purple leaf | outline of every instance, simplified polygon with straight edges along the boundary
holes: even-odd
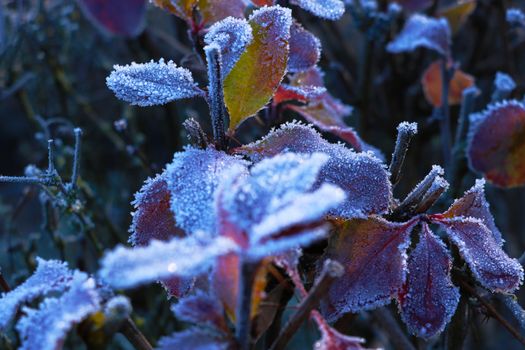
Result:
[[[461,216],[466,218],[471,217],[481,220],[484,225],[490,230],[499,246],[503,244],[502,236],[498,228],[496,227],[494,219],[490,211],[489,204],[486,200],[484,190],[485,180],[476,180],[475,185],[470,189],[459,199],[457,199],[443,215],[444,217],[449,218],[457,217]]]
[[[403,29],[394,40],[387,45],[387,51],[393,53],[410,52],[420,47],[424,47],[433,50],[446,57],[450,56],[450,47],[451,37],[450,28],[445,18],[435,19],[418,14],[410,16]]]
[[[462,257],[466,261],[474,275],[481,285],[494,292],[511,292],[517,289],[521,284],[523,280],[523,269],[517,260],[509,257],[502,249],[495,239],[493,234],[484,224],[480,219],[460,217],[448,219],[441,217],[440,214],[432,216],[433,221],[443,227],[446,231],[450,240],[457,246]]]
[[[143,106],[162,105],[175,100],[198,96],[204,94],[194,81],[190,71],[182,67],[178,67],[171,60],[167,63],[161,58],[158,63],[151,61],[148,63],[138,64],[134,62],[125,66],[115,65],[111,74],[107,77],[106,82],[107,86],[115,93],[116,97],[134,105]]]
[[[296,5],[318,17],[329,20],[337,20],[343,15],[345,11],[345,7],[343,1],[337,0],[291,0],[290,3]]]
[[[410,333],[423,338],[430,338],[442,332],[445,326],[449,322],[455,311],[460,298],[459,289],[452,284],[450,275],[451,265],[451,256],[443,242],[432,233],[426,223],[422,223],[422,227],[418,244],[410,254],[408,261],[408,276],[404,290],[398,297],[401,316],[407,326]]]
[[[95,288],[95,281],[83,273],[76,273],[73,279],[70,289],[58,298],[46,298],[40,305],[38,309],[24,308],[25,315],[21,318],[16,327],[20,335],[22,342],[20,350],[58,350],[62,348],[68,331],[76,324],[92,313],[99,311],[100,307],[100,303],[99,296]]]
[[[161,339],[157,348],[159,350],[226,350],[233,349],[234,345],[227,339],[222,336],[211,333],[196,327],[194,327],[183,331],[175,333],[170,336]]]
[[[223,237],[209,238],[209,235],[196,232],[191,236],[184,238],[174,238],[168,242],[152,241],[147,247],[133,248],[127,248],[121,245],[112,251],[105,254],[101,262],[101,267],[99,274],[102,280],[115,288],[128,288],[155,281],[175,277],[192,277],[207,271],[214,263],[217,257],[236,250],[237,246],[232,240]]]
[[[326,230],[318,228],[318,223],[329,210],[335,207],[343,201],[345,196],[343,192],[333,185],[323,184],[312,192],[312,188],[317,182],[318,175],[320,170],[329,159],[325,154],[315,153],[308,155],[299,155],[291,153],[284,153],[272,158],[266,159],[253,166],[250,172],[250,176],[242,176],[242,167],[238,170],[232,169],[228,177],[221,185],[219,205],[219,210],[238,230],[247,234],[249,253],[252,257],[261,257],[271,255],[298,246],[306,244],[324,234]],[[292,232],[295,227],[308,227],[308,229],[300,229],[300,233]],[[315,224],[313,228],[309,227],[310,224]],[[289,233],[283,236],[283,232]]]
[[[176,226],[174,215],[170,208],[171,196],[167,185],[165,172],[152,179],[147,180],[141,189],[135,196],[134,202],[132,203],[135,209],[130,230],[131,234],[129,241],[134,246],[144,246],[149,244],[153,240],[167,241],[174,237],[181,237],[185,236],[185,232]],[[193,278],[174,278],[162,281],[162,283],[171,296],[181,297],[187,293],[193,285]]]
[[[112,34],[130,37],[138,35],[143,30],[143,21],[146,10],[146,0],[78,0],[80,6],[84,13],[96,26],[104,31]]]
[[[322,168],[316,184],[313,188],[318,188],[324,183],[332,184],[341,188],[346,194],[346,200],[339,206],[328,213],[345,218],[365,217],[370,214],[378,214],[385,213],[388,209],[391,197],[391,186],[388,173],[382,163],[370,153],[357,153],[339,144],[331,144],[326,141],[311,127],[296,123],[287,123],[280,128],[271,132],[259,141],[240,147],[237,152],[247,155],[256,162],[283,152],[291,152],[311,154],[317,152],[325,153],[330,157],[328,161]]]
[[[334,233],[330,236],[329,245],[326,251],[325,259],[330,259],[340,262],[345,268],[345,274],[331,285],[327,296],[321,303],[321,311],[328,321],[335,321],[345,313],[371,309],[388,304],[392,298],[396,297],[401,290],[406,276],[406,251],[410,243],[410,234],[418,220],[414,220],[404,223],[392,223],[380,218],[372,217],[368,219],[356,219],[344,222],[335,228]]]
[[[290,29],[290,42],[289,40],[290,50],[288,64],[287,68],[288,72],[299,72],[304,71],[316,65],[320,58],[321,52],[321,45],[319,39],[296,22],[294,22]]]
[[[0,330],[5,329],[16,313],[19,306],[51,292],[57,292],[62,291],[68,287],[73,277],[72,272],[68,269],[67,264],[54,260],[46,261],[37,257],[38,265],[36,271],[22,284],[10,292],[3,294],[0,300]]]
[[[172,306],[172,310],[177,318],[180,320],[192,323],[200,326],[204,325],[211,326],[214,330],[228,332],[228,327],[225,321],[223,308],[216,298],[201,291],[199,291],[194,295],[181,298],[178,303]]]
[[[222,78],[226,77],[237,62],[242,54],[253,39],[252,29],[248,22],[244,19],[240,19],[232,17],[228,17],[223,20],[212,25],[205,36],[204,41],[207,45],[216,44],[220,49],[222,60],[221,74]]]
[[[216,190],[229,169],[234,168],[239,170],[239,175],[247,173],[248,162],[241,159],[216,150],[211,147],[205,150],[188,147],[182,152],[175,153],[173,161],[167,166],[166,177],[171,195],[171,208],[174,214],[177,225],[188,234],[198,231],[203,231],[215,235],[216,230],[215,225],[216,220],[214,200]]]

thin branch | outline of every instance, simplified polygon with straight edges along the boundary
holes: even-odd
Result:
[[[340,263],[331,260],[327,260],[324,265],[321,275],[309,292],[307,296],[300,304],[297,311],[290,319],[280,333],[276,340],[272,345],[270,349],[273,350],[283,350],[304,321],[309,317],[311,311],[318,307],[321,299],[327,292],[332,283],[344,273],[344,269]]]
[[[394,187],[399,181],[401,177],[401,172],[406,154],[411,140],[413,136],[417,134],[417,125],[418,124],[414,123],[403,122],[398,125],[397,130],[398,131],[397,136],[395,147],[389,168],[391,175],[391,182]]]
[[[237,299],[236,322],[236,336],[239,346],[239,350],[246,350],[250,349],[251,343],[251,310],[253,286],[257,269],[259,264],[251,261],[247,261],[242,256],[239,260],[241,275],[240,273],[239,284]]]
[[[50,183],[48,179],[39,177],[35,177],[15,176],[0,176],[0,182],[15,183],[35,184],[44,185],[49,185]]]
[[[522,328],[523,332],[525,332],[525,311],[517,301],[517,298],[513,295],[509,295],[499,294],[497,297],[511,312],[515,318],[519,323],[521,328]]]
[[[417,350],[407,337],[405,332],[401,328],[398,323],[392,315],[390,311],[386,307],[382,307],[377,309],[372,312],[373,319],[389,334],[389,339],[394,349],[401,350]]]
[[[54,147],[54,141],[53,139],[49,139],[48,142],[48,168],[47,170],[48,174],[53,174],[54,170],[55,172],[54,160],[55,156]]]
[[[210,45],[205,47],[205,52],[208,65],[208,76],[209,82],[208,91],[208,95],[211,117],[214,140],[218,149],[224,149],[226,145],[225,132],[225,125],[227,121],[227,114],[224,100],[223,89],[222,71],[221,70],[222,60],[219,48],[215,45]]]
[[[145,337],[140,331],[135,324],[132,319],[128,317],[125,321],[120,331],[134,347],[138,350],[153,350],[153,348]]]
[[[495,307],[478,294],[475,288],[470,285],[462,279],[458,279],[459,282],[462,288],[472,295],[482,304],[489,315],[494,318],[515,338],[525,346],[525,337],[517,330],[497,311]]]
[[[441,137],[442,149],[444,162],[444,166],[448,171],[451,161],[451,148],[452,150],[451,142],[451,138],[450,115],[448,99],[449,91],[449,86],[451,78],[453,73],[453,69],[449,70],[447,66],[448,65],[447,58],[443,57],[441,61],[441,74],[442,86],[440,118],[440,125]]]
[[[74,129],[75,139],[75,146],[74,151],[73,168],[71,181],[71,185],[74,190],[76,188],[79,176],[80,162],[81,139],[82,134],[82,130],[80,128],[76,128]]]

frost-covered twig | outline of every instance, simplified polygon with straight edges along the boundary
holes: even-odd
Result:
[[[140,331],[132,320],[131,318],[127,318],[122,327],[120,331],[133,346],[138,350],[152,350],[153,348],[145,337]]]
[[[500,294],[497,297],[508,308],[519,323],[521,328],[524,333],[525,331],[525,311],[517,301],[516,297],[512,295],[508,295]]]
[[[81,141],[82,131],[79,127],[74,129],[75,139],[74,157],[73,162],[73,168],[71,180],[71,186],[73,189],[76,188],[78,180],[79,175],[80,163],[80,157]]]
[[[208,91],[208,95],[214,140],[218,149],[225,149],[225,124],[227,121],[227,111],[224,102],[222,76],[221,72],[222,60],[221,53],[218,46],[214,44],[205,47],[205,52],[208,65],[208,76],[209,82]]]
[[[340,263],[332,260],[327,260],[324,265],[321,275],[309,292],[307,296],[300,304],[297,311],[290,319],[284,327],[270,349],[273,350],[283,350],[292,337],[303,323],[309,316],[311,311],[318,306],[322,297],[327,293],[330,286],[335,280],[343,275],[344,269]]]
[[[389,168],[391,175],[390,179],[393,186],[395,186],[399,181],[401,177],[401,172],[405,157],[411,140],[413,136],[417,134],[417,123],[402,122],[398,125],[397,130],[398,132],[395,147]]]

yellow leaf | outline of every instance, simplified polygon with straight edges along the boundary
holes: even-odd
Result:
[[[474,11],[476,7],[476,0],[464,0],[459,2],[456,4],[452,5],[439,10],[438,15],[447,19],[451,28],[452,33],[456,33],[466,21],[468,17]]]
[[[224,82],[224,97],[230,118],[229,132],[233,133],[237,126],[249,117],[255,114],[265,106],[273,96],[286,72],[289,50],[290,27],[292,22],[290,9],[277,6],[260,8],[252,14],[249,21],[253,31],[253,40],[226,78]]]

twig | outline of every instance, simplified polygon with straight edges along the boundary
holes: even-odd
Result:
[[[303,322],[309,317],[311,311],[319,305],[321,299],[327,292],[332,283],[344,273],[344,268],[337,261],[327,260],[324,265],[321,275],[309,292],[307,296],[300,304],[297,311],[290,319],[284,327],[270,349],[273,350],[283,350],[287,344],[300,327]]]
[[[440,118],[440,123],[441,139],[444,163],[444,167],[448,170],[451,162],[451,140],[450,117],[448,100],[449,90],[449,85],[451,77],[453,71],[448,69],[447,64],[448,64],[446,56],[441,59],[441,74],[442,86]]]
[[[407,151],[411,140],[413,136],[417,134],[417,125],[418,124],[414,123],[403,122],[398,125],[397,130],[398,131],[397,136],[395,147],[389,168],[391,175],[391,182],[394,187],[399,181],[401,177],[401,172]]]
[[[525,265],[525,251],[519,258],[518,260],[521,265]]]
[[[80,162],[81,139],[82,134],[82,130],[80,128],[74,128],[75,140],[74,156],[73,163],[73,168],[71,180],[71,185],[74,190],[76,188],[79,176]]]
[[[385,307],[379,308],[372,312],[372,315],[375,321],[388,333],[390,341],[394,349],[401,350],[417,350],[407,337],[389,310]]]
[[[446,350],[463,350],[464,344],[468,329],[468,325],[466,321],[467,311],[467,304],[466,299],[463,295],[459,302],[456,312],[451,321],[447,329],[446,338]]]
[[[525,332],[525,310],[518,303],[515,296],[511,295],[509,295],[499,294],[497,297],[511,312],[518,322],[523,331]]]
[[[236,321],[236,336],[239,346],[239,350],[248,350],[251,345],[251,307],[253,286],[257,269],[259,264],[247,260],[242,257],[240,257],[239,261],[241,274],[240,274],[237,300]]]
[[[135,324],[132,319],[128,317],[125,321],[120,331],[134,347],[138,350],[152,350],[153,348],[145,337],[140,331]]]
[[[214,140],[218,149],[224,149],[226,144],[225,133],[225,124],[227,121],[227,114],[224,100],[223,89],[223,84],[221,68],[222,60],[219,48],[215,45],[210,45],[205,47],[205,52],[208,65],[208,76],[209,80],[208,95],[211,117]]]
[[[458,279],[461,286],[463,288],[469,293],[475,297],[484,307],[489,315],[496,319],[502,326],[508,330],[511,335],[515,337],[518,341],[525,345],[525,337],[508,322],[494,307],[481,296],[478,293],[475,288],[470,285],[462,279]]]

